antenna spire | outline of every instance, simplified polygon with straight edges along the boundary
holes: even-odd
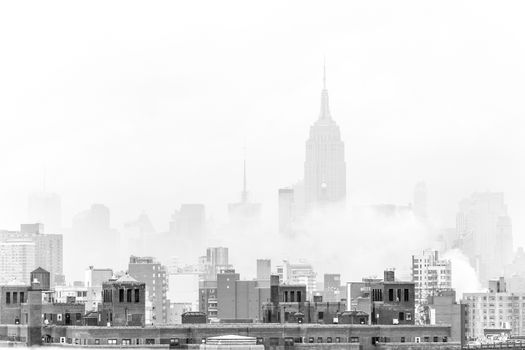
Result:
[[[324,58],[323,67],[323,89],[326,90],[326,58]]]
[[[247,192],[247,183],[246,164],[246,146],[245,144],[243,149],[244,151],[243,170],[243,185],[242,198],[242,202],[245,203],[247,202],[248,193]]]

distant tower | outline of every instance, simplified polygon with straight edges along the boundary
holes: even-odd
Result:
[[[246,155],[243,161],[243,188],[241,194],[241,201],[236,203],[230,203],[228,206],[228,210],[231,223],[238,226],[249,226],[255,224],[260,220],[261,204],[257,203],[250,202],[248,197],[247,182]]]
[[[416,184],[414,191],[413,206],[413,211],[415,216],[424,221],[427,217],[427,190],[425,182],[420,182]]]
[[[304,167],[305,201],[307,208],[310,208],[328,203],[339,202],[344,201],[346,197],[346,169],[344,143],[341,139],[339,127],[332,118],[329,109],[329,103],[328,92],[326,88],[326,69],[324,69],[323,86],[321,97],[321,106],[319,118],[310,129],[309,139],[306,142],[306,157]]]

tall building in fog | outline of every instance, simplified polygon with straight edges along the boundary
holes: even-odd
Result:
[[[340,274],[324,274],[324,280],[323,287],[324,285],[323,298],[323,302],[337,302],[341,301],[341,298],[346,298],[346,295],[341,295],[341,279]]]
[[[416,184],[414,191],[413,206],[413,211],[415,216],[421,220],[425,220],[427,217],[427,190],[425,182],[420,182]]]
[[[31,194],[28,198],[28,222],[43,223],[48,233],[59,233],[62,227],[61,224],[62,217],[61,210],[61,200],[60,196],[54,193],[40,192]]]
[[[495,192],[474,193],[474,194],[460,202],[459,209],[456,220],[456,227],[461,243],[461,248],[468,257],[472,266],[477,270],[480,281],[486,281],[503,275],[504,270],[504,266],[511,262],[513,257],[513,244],[511,220],[507,211],[507,206],[504,201],[504,194]]]
[[[202,237],[205,232],[205,206],[202,204],[182,204],[179,210],[176,211],[172,216],[172,220],[170,223],[170,232],[175,233],[180,236],[187,237],[193,237],[193,239]]]
[[[294,203],[294,190],[291,188],[282,188],[278,190],[278,215],[279,233],[284,234],[290,234],[292,230],[292,225],[294,221],[295,212]]]
[[[230,203],[228,206],[228,210],[230,221],[233,224],[237,226],[243,226],[247,227],[252,226],[258,223],[260,219],[261,208],[261,204],[252,202],[249,199],[249,194],[247,188],[247,179],[246,158],[243,164],[243,189],[241,193],[241,200],[236,203]]]
[[[344,143],[341,138],[339,127],[333,119],[330,113],[328,92],[326,88],[326,73],[323,79],[323,87],[321,95],[321,105],[319,118],[310,129],[310,134],[306,144],[306,157],[304,165],[304,175],[305,199],[307,208],[311,208],[329,203],[340,202],[345,200],[346,196],[346,173],[345,152]]]
[[[103,266],[118,266],[120,262],[119,259],[119,233],[110,227],[110,212],[109,208],[102,204],[93,204],[90,208],[75,215],[73,219],[71,233],[64,236],[64,251],[68,256],[67,260],[70,262],[67,267],[71,271],[75,270],[82,271],[87,266],[96,264]]]

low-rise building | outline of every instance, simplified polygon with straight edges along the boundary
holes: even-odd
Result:
[[[145,314],[146,284],[138,281],[128,275],[125,275],[116,280],[112,280],[103,283],[103,299],[100,318],[101,325],[118,326],[145,326]]]

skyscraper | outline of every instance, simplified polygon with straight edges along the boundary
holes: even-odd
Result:
[[[503,275],[504,266],[512,261],[513,253],[512,229],[511,220],[507,212],[507,207],[504,201],[504,194],[495,192],[485,192],[481,193],[475,193],[468,198],[460,202],[459,211],[457,215],[456,226],[457,232],[462,244],[462,250],[468,257],[472,266],[477,270],[480,281],[485,281]]]
[[[321,106],[318,120],[311,126],[309,138],[306,142],[306,157],[304,167],[305,198],[307,209],[329,203],[344,201],[346,197],[346,169],[344,143],[341,139],[339,127],[332,118],[330,114],[328,92],[326,88],[326,69],[323,79],[323,89],[321,95]]]
[[[294,220],[294,190],[291,188],[280,188],[278,191],[278,207],[279,229],[279,233],[283,234],[287,234],[291,233],[292,227],[291,227]]]
[[[28,198],[28,222],[43,223],[48,233],[58,233],[61,229],[61,201],[60,196],[54,193],[40,192],[31,194]]]
[[[427,192],[426,185],[423,181],[416,184],[414,191],[413,205],[413,209],[414,215],[419,219],[424,221],[427,217]]]

